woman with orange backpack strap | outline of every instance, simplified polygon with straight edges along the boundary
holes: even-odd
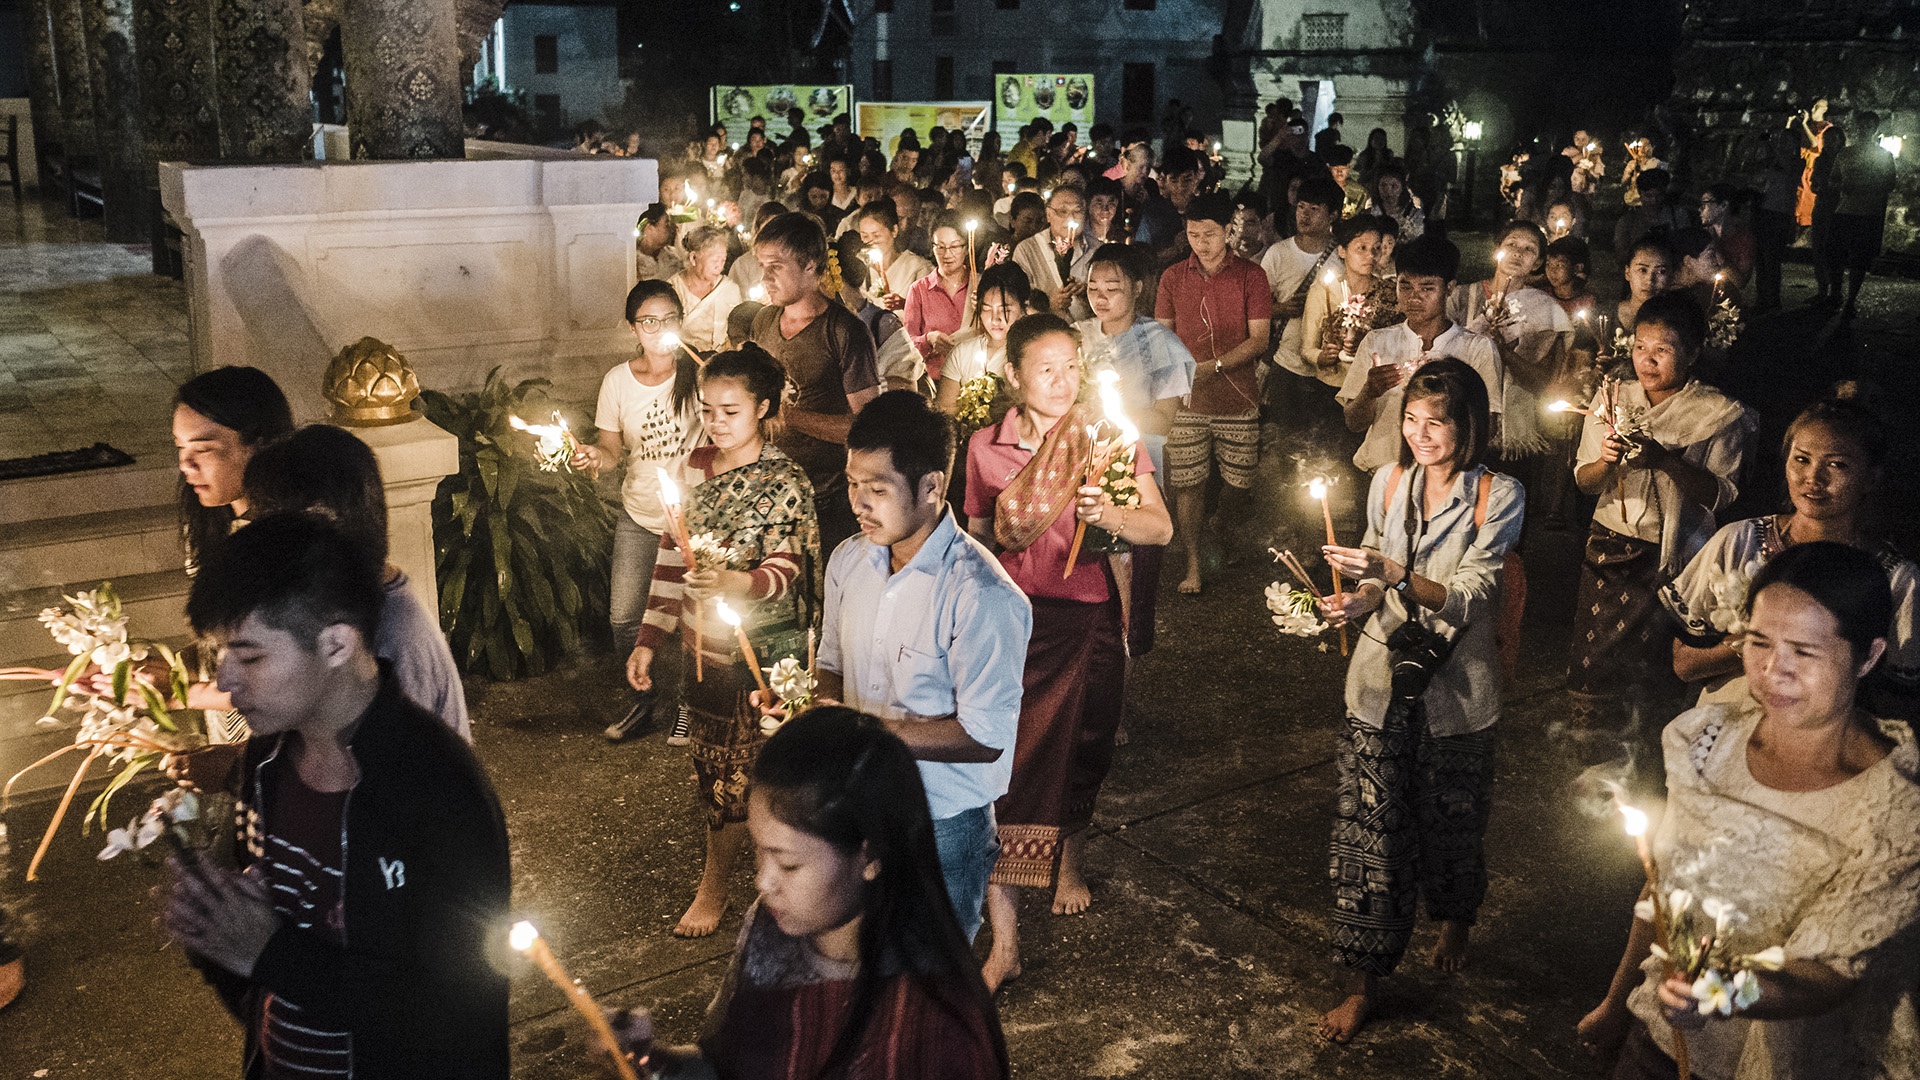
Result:
[[[1487,470],[1490,417],[1488,387],[1462,360],[1444,358],[1427,363],[1408,380],[1403,401],[1400,465],[1376,472],[1367,502],[1368,527],[1362,547],[1323,547],[1327,561],[1358,585],[1321,605],[1330,623],[1361,627],[1346,683],[1347,728],[1338,754],[1339,776],[1330,873],[1334,889],[1332,948],[1349,981],[1348,997],[1321,1022],[1321,1036],[1344,1044],[1366,1023],[1377,1003],[1380,980],[1393,972],[1409,944],[1419,906],[1442,927],[1431,961],[1448,973],[1465,966],[1468,935],[1488,886],[1482,849],[1493,775],[1494,724],[1499,717],[1501,686],[1497,640],[1507,557],[1521,536],[1525,495],[1516,479]]]

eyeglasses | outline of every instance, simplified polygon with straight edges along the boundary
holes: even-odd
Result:
[[[934,249],[940,251],[957,251],[964,250],[967,246],[964,242],[941,243],[937,242],[932,245]]]
[[[662,317],[648,316],[643,316],[636,319],[634,324],[643,332],[650,333],[657,332],[664,328],[681,325],[682,320],[680,316],[666,316]]]

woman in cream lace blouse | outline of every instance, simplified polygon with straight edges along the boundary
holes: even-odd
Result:
[[[1759,975],[1760,996],[1744,1009],[1704,1017],[1685,979],[1666,977],[1664,962],[1650,955],[1652,927],[1638,918],[1607,998],[1580,1023],[1580,1039],[1597,1055],[1626,1042],[1613,1078],[1631,1080],[1675,1075],[1676,1034],[1684,1032],[1693,1073],[1702,1079],[1913,1077],[1920,1069],[1914,1008],[1914,939],[1920,936],[1920,757],[1908,725],[1875,719],[1855,707],[1855,691],[1885,653],[1893,608],[1887,576],[1873,556],[1845,544],[1819,541],[1792,546],[1756,574],[1742,658],[1754,702],[1743,708],[1717,703],[1694,708],[1666,727],[1664,745],[1669,801],[1653,847],[1664,886],[1730,904],[1740,913],[1726,935],[1734,955],[1784,946],[1785,966]]]

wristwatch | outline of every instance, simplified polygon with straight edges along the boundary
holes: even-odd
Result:
[[[1410,585],[1411,573],[1410,569],[1403,568],[1403,576],[1400,581],[1391,585],[1390,588],[1397,593],[1405,594]]]

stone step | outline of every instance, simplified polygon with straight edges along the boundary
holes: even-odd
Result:
[[[80,514],[134,510],[175,503],[179,486],[177,463],[167,454],[147,454],[131,465],[0,482],[0,525],[13,525]]]
[[[88,579],[59,586],[28,588],[0,594],[0,667],[26,663],[24,658],[46,655],[53,642],[37,618],[43,608],[60,605],[62,594],[97,587],[101,580],[111,580],[129,619],[129,636],[136,640],[167,640],[185,635],[185,602],[190,580],[178,565],[171,569],[108,579]]]
[[[0,524],[0,565],[7,567],[0,575],[0,587],[15,591],[70,583],[120,579],[179,568],[182,561],[177,508],[173,505],[154,505],[130,509],[96,511],[34,521]]]

